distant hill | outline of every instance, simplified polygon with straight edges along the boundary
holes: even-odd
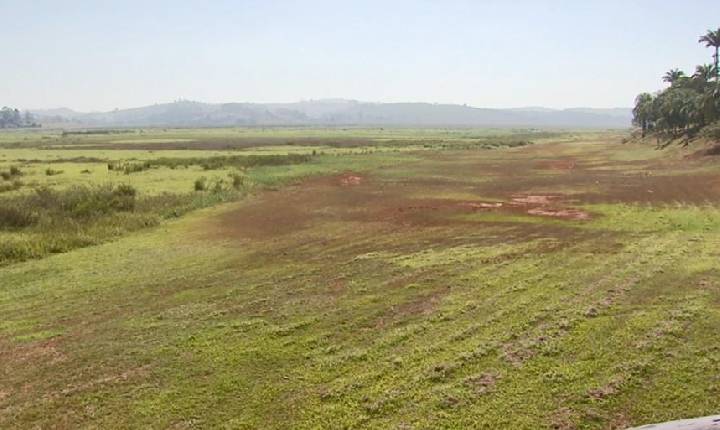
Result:
[[[320,125],[415,126],[424,127],[447,126],[484,127],[551,127],[574,128],[628,128],[632,117],[630,108],[599,109],[577,108],[560,110],[538,107],[507,109],[476,108],[465,105],[421,103],[374,103],[340,99],[287,103],[234,103],[212,104],[190,101],[182,101],[107,112],[91,113],[76,112],[66,108],[32,111],[41,122],[72,123],[91,127],[124,126],[231,126]]]

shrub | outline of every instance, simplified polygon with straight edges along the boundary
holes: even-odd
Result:
[[[4,171],[0,172],[0,176],[4,180],[10,180],[14,178],[15,177],[21,176],[24,174],[23,173],[19,167],[15,166],[11,166],[8,171]]]
[[[242,175],[235,173],[233,173],[229,175],[232,181],[232,185],[234,189],[239,190],[244,188],[246,184],[246,177]]]
[[[0,184],[0,193],[5,192],[13,191],[18,189],[22,187],[23,183],[18,180],[16,180],[11,183],[6,183]]]
[[[128,175],[132,173],[141,172],[145,170],[147,170],[151,168],[151,166],[150,162],[145,162],[141,163],[130,163],[126,164],[123,166],[123,170],[126,175]]]
[[[194,190],[197,191],[205,191],[207,188],[207,178],[203,177],[199,177],[201,178],[196,179],[194,183]]]
[[[172,168],[196,165],[200,166],[205,170],[214,170],[221,169],[227,166],[231,166],[239,168],[246,167],[288,165],[305,163],[311,161],[312,157],[307,154],[274,154],[270,155],[243,155],[221,156],[202,158],[159,158],[152,161],[152,165]]]
[[[129,185],[120,184],[117,188],[112,191],[113,197],[111,203],[111,207],[119,211],[133,211],[135,207],[136,199],[137,192],[135,188]]]
[[[720,141],[720,121],[716,121],[716,122],[707,126],[702,130],[701,135],[702,137],[718,141]]]
[[[158,225],[162,218],[177,217],[189,211],[230,200],[238,195],[230,188],[228,179],[209,181],[205,178],[199,178],[204,188],[214,191],[205,193],[164,194],[139,198],[136,189],[129,185],[108,185],[95,187],[77,186],[62,190],[43,188],[37,189],[31,194],[0,198],[0,230],[22,230],[18,237],[0,241],[0,266],[5,264],[101,243],[107,240],[136,230]]]
[[[27,206],[21,205],[4,205],[0,207],[0,228],[5,229],[9,228],[11,229],[28,227],[35,224],[38,220],[37,215],[30,210]]]
[[[73,218],[77,219],[90,218],[118,211],[132,211],[135,206],[136,193],[133,187],[125,185],[115,188],[109,185],[92,188],[81,186],[76,186],[62,191],[58,191],[47,188],[39,188],[34,195],[27,196],[25,204],[44,212],[51,218]]]
[[[55,170],[49,167],[48,167],[45,172],[46,175],[49,176],[53,176],[58,175],[63,173],[63,171],[61,170]]]
[[[216,179],[218,180],[215,180],[212,186],[212,192],[217,193],[221,193],[226,190],[225,189],[225,181],[221,179]]]

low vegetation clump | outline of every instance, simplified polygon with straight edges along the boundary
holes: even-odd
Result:
[[[111,129],[90,129],[86,130],[76,130],[72,131],[68,130],[62,132],[62,137],[71,136],[97,135],[125,134],[135,133],[135,130]]]
[[[271,155],[240,155],[205,157],[169,158],[160,158],[139,162],[110,162],[106,164],[109,171],[117,171],[122,172],[128,175],[134,173],[145,171],[153,168],[166,167],[172,169],[183,168],[187,168],[191,166],[199,166],[205,170],[218,170],[229,167],[240,168],[245,168],[263,166],[277,166],[307,163],[313,158],[308,154],[273,154]]]
[[[193,165],[201,166],[204,170],[216,170],[228,167],[243,168],[266,166],[277,166],[307,163],[312,160],[312,155],[308,154],[273,154],[269,155],[240,155],[186,158],[158,158],[149,163],[153,166],[162,166],[172,168],[184,167],[186,168]]]
[[[0,193],[18,190],[19,189],[23,186],[23,182],[19,180],[13,180],[15,181],[7,182],[0,182]]]
[[[40,188],[29,194],[10,197],[0,200],[0,233],[10,233],[9,239],[0,244],[0,264],[44,256],[50,253],[64,252],[76,248],[100,243],[131,231],[158,224],[163,218],[176,217],[191,210],[229,200],[239,194],[223,181],[216,181],[202,195],[164,193],[160,195],[139,197],[136,189],[129,185],[76,186],[63,190]]]
[[[62,170],[58,170],[48,167],[45,171],[46,176],[54,176],[62,174],[63,172]]]
[[[21,176],[23,176],[23,172],[22,171],[19,167],[15,166],[11,166],[7,171],[0,171],[0,178],[2,178],[2,180],[9,181]]]
[[[197,191],[205,191],[207,188],[207,178],[205,177],[201,177],[197,179],[196,179],[194,183],[194,190]]]
[[[232,173],[228,176],[230,176],[231,182],[234,189],[239,190],[245,188],[248,184],[246,176],[236,173]]]
[[[93,187],[76,186],[64,191],[59,191],[46,188],[37,189],[35,193],[6,200],[0,208],[0,228],[21,228],[41,223],[56,225],[64,220],[85,220],[99,217],[115,212],[133,212],[135,205],[136,191],[132,186],[122,185],[115,187],[109,186]]]
[[[112,162],[107,164],[108,171],[115,171],[122,172],[127,175],[134,173],[141,172],[152,168],[152,164],[149,160],[144,162],[135,163],[117,162]]]

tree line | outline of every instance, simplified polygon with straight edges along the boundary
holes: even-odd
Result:
[[[27,111],[23,114],[18,109],[14,109],[6,106],[0,109],[0,128],[16,128],[39,127],[41,126],[36,122],[34,117],[31,113]]]
[[[698,65],[692,75],[686,75],[682,70],[672,69],[663,76],[663,81],[669,83],[669,87],[655,94],[647,93],[641,93],[636,97],[633,112],[633,124],[640,128],[644,138],[649,132],[674,138],[685,136],[690,137],[696,135],[698,131],[711,124],[716,125],[720,120],[720,69],[719,65],[720,35],[720,28],[714,31],[710,30],[699,38],[699,42],[710,48],[714,48],[713,64]]]

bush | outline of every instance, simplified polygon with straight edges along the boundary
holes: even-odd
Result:
[[[9,170],[10,171],[4,171],[0,172],[0,176],[2,179],[7,181],[19,176],[23,176],[23,173],[19,167],[15,166],[11,166]]]
[[[16,180],[11,183],[6,183],[0,184],[0,193],[5,192],[13,191],[18,189],[22,187],[23,183],[18,180]]]
[[[49,167],[48,167],[45,172],[46,175],[49,176],[53,176],[58,175],[63,173],[63,171],[61,170],[55,170]]]
[[[111,162],[107,163],[107,167],[109,171],[121,171],[127,175],[134,173],[143,171],[152,168],[151,162],[147,161],[139,163],[133,163]]]
[[[123,170],[126,175],[128,175],[132,173],[141,172],[145,170],[147,170],[151,168],[151,166],[150,162],[145,162],[141,163],[130,163],[126,164],[123,166]]]
[[[158,195],[139,198],[136,189],[129,185],[109,185],[96,187],[78,186],[63,190],[40,188],[32,194],[0,198],[0,230],[20,230],[17,236],[11,235],[9,239],[0,241],[0,265],[32,258],[38,258],[51,253],[65,252],[76,248],[98,244],[129,232],[158,225],[162,218],[177,217],[189,211],[234,199],[239,194],[230,188],[228,180],[209,181],[205,178],[200,178],[203,188],[212,192]]]
[[[235,173],[233,173],[229,175],[232,181],[232,185],[234,189],[238,190],[243,189],[246,185],[246,176]]]
[[[717,121],[707,126],[702,130],[701,135],[702,137],[713,140],[720,141],[720,121]]]
[[[73,218],[78,219],[95,217],[116,212],[125,212],[132,211],[135,206],[136,193],[133,187],[126,185],[122,185],[115,188],[109,185],[92,188],[81,186],[76,186],[66,190],[58,191],[47,188],[39,188],[35,194],[18,199],[20,203],[45,213],[50,218]]]
[[[135,207],[136,199],[137,192],[135,188],[129,185],[120,185],[112,191],[113,197],[110,206],[115,209],[119,211],[133,211]]]
[[[99,187],[77,187],[59,191],[46,188],[37,189],[34,194],[12,197],[0,201],[0,230],[32,229],[33,234],[27,239],[13,244],[6,243],[0,254],[0,264],[9,261],[17,261],[50,253],[66,251],[75,248],[101,242],[105,238],[147,226],[157,224],[157,216],[149,214],[133,214],[136,203],[136,190],[129,185],[109,186]]]
[[[187,167],[193,165],[201,166],[205,170],[217,170],[228,166],[237,168],[263,166],[273,166],[299,164],[311,161],[312,157],[307,154],[274,154],[270,155],[244,155],[222,156],[199,158],[160,158],[156,159],[151,162],[153,166],[162,166],[171,168],[182,167]]]
[[[216,179],[213,183],[212,188],[212,192],[217,194],[226,191],[225,182],[224,180],[220,179]]]
[[[24,205],[18,205],[8,206],[4,205],[0,207],[0,229],[12,229],[28,227],[37,223],[38,219],[37,215],[28,207]]]
[[[203,177],[199,177],[201,178],[196,179],[194,183],[194,190],[197,191],[205,191],[207,188],[207,178]]]

